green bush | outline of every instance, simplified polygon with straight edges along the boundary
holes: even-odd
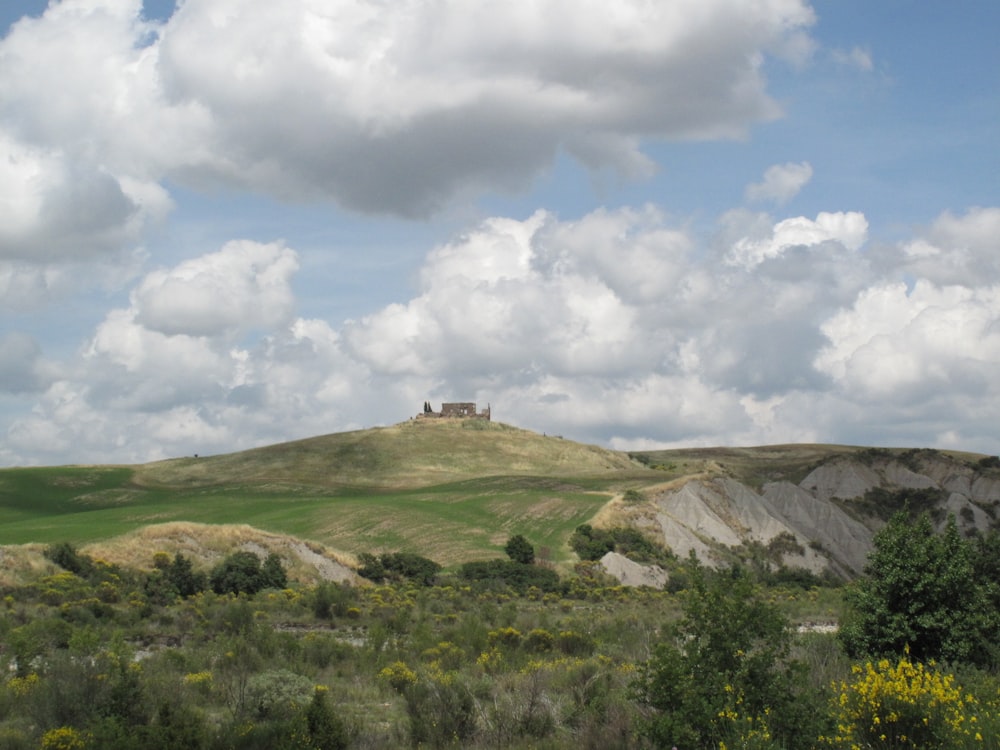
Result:
[[[984,664],[994,661],[999,643],[997,610],[991,597],[996,581],[979,577],[988,568],[977,568],[973,544],[961,537],[952,515],[942,535],[935,534],[928,514],[921,514],[914,523],[901,511],[876,535],[864,576],[847,589],[846,598],[851,613],[839,632],[841,641],[850,656],[899,657],[908,649],[916,661],[940,660]]]
[[[238,593],[254,594],[266,588],[284,588],[287,582],[285,572],[277,555],[272,552],[267,558],[263,567],[257,555],[247,551],[238,551],[228,556],[212,570],[209,578],[213,591],[218,594]]]
[[[810,748],[823,729],[816,721],[825,714],[817,710],[818,696],[810,696],[802,667],[789,659],[790,634],[788,624],[775,605],[762,600],[748,575],[741,567],[714,573],[693,565],[691,572],[691,588],[684,594],[683,618],[667,630],[666,639],[655,646],[653,656],[641,666],[634,694],[647,711],[642,734],[657,747],[714,747],[732,737],[734,722],[760,722],[767,716],[769,734],[789,750]]]
[[[376,556],[369,553],[359,553],[359,560],[361,564],[357,571],[359,575],[375,582],[383,582],[389,580],[409,580],[424,586],[432,585],[441,569],[440,565],[434,561],[414,553],[402,552],[391,552]]]
[[[509,538],[504,548],[505,552],[512,561],[523,564],[530,565],[534,563],[535,559],[535,552],[534,548],[528,540],[522,535],[518,534]]]
[[[475,561],[463,564],[459,571],[459,577],[467,581],[482,584],[496,584],[506,586],[516,591],[523,593],[534,587],[543,592],[553,592],[561,590],[562,586],[558,575],[555,571],[548,568],[520,563],[510,560],[491,560],[489,561]]]

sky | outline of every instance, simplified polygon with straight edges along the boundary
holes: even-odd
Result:
[[[621,450],[813,442],[1000,452],[1000,5],[993,0],[670,0],[509,0],[504,3],[457,0],[23,0],[0,8],[0,466],[142,462],[192,454],[204,455],[406,421],[429,402],[475,401],[503,423]]]

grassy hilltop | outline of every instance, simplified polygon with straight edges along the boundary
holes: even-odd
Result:
[[[589,520],[622,488],[663,478],[622,454],[492,422],[465,420],[413,420],[399,425],[323,436],[220,456],[181,458],[135,466],[31,468],[0,470],[0,544],[43,543],[66,540],[81,544],[104,540],[153,524],[180,521],[210,524],[242,524],[312,540],[348,553],[373,550],[414,550],[447,565],[498,554],[509,535],[523,533],[558,562],[569,558],[566,540],[574,527]]]

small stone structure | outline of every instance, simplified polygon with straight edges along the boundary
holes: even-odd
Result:
[[[491,409],[490,405],[478,412],[476,402],[464,402],[442,403],[441,410],[437,412],[432,409],[430,402],[425,401],[422,413],[417,415],[418,418],[459,418],[482,419],[489,421],[491,418]]]

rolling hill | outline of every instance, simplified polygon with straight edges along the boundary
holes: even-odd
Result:
[[[1000,461],[979,455],[939,451],[804,445],[653,451],[628,455],[494,422],[444,419],[410,421],[393,426],[328,435],[225,455],[181,458],[134,466],[53,467],[0,470],[0,545],[42,544],[65,540],[87,546],[118,562],[148,567],[154,551],[198,551],[195,557],[207,563],[230,541],[242,547],[279,550],[303,564],[348,561],[360,551],[414,551],[447,565],[502,555],[502,545],[512,534],[525,534],[544,558],[565,569],[576,559],[567,542],[578,524],[635,526],[682,558],[692,552],[711,566],[737,560],[804,568],[848,578],[861,572],[875,532],[895,509],[928,510],[940,524],[950,512],[967,534],[995,527],[1000,500]]]

